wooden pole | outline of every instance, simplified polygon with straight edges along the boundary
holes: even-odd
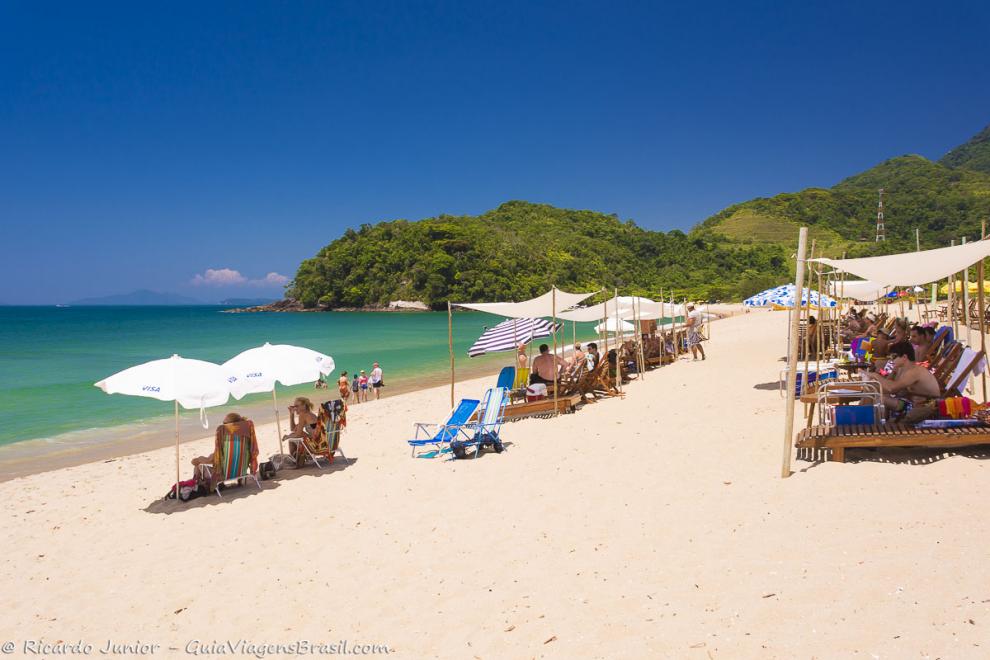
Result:
[[[553,333],[553,360],[552,365],[554,377],[553,376],[554,394],[554,416],[558,415],[558,382],[557,359],[557,344],[556,321],[556,286],[552,286],[552,324],[551,328]]]
[[[803,345],[805,356],[803,378],[801,388],[802,393],[808,391],[809,359],[809,344],[808,319],[810,315],[811,304],[810,295],[810,288],[812,283],[813,267],[813,260],[815,253],[816,239],[812,239],[810,254],[810,258],[806,261],[807,274],[808,304],[806,308],[800,303],[804,293],[803,288],[795,288],[795,305],[799,311],[799,316],[804,316],[806,330]]]
[[[674,361],[676,362],[679,358],[680,349],[677,334],[677,328],[676,313],[674,293],[672,289],[670,301],[671,303],[672,322],[672,326],[671,324],[674,349]]]
[[[969,265],[963,270],[963,309],[962,311],[963,321],[966,327],[967,339],[967,346],[972,347],[972,342],[969,312],[969,295],[968,291],[969,277]],[[967,241],[966,237],[962,237],[962,244],[965,245]]]
[[[948,276],[949,284],[949,290],[948,294],[949,306],[949,319],[953,332],[953,337],[958,340],[958,327],[956,322],[955,305],[955,287],[954,283],[955,279],[955,274],[951,274]],[[951,240],[951,246],[955,246],[955,240]]]
[[[616,387],[620,393],[622,390],[621,362],[620,355],[624,337],[621,332],[617,294],[617,288],[614,288],[614,294],[613,298],[615,311],[615,315],[616,331],[615,330],[616,344],[615,348],[616,354]]]
[[[978,292],[978,304],[979,326],[981,345],[981,350],[984,356],[986,355],[986,332],[985,321],[986,315],[985,304],[984,281],[985,274],[984,269],[984,259],[980,259],[977,268]],[[983,403],[987,404],[987,384],[986,369],[984,369],[981,376]],[[981,224],[981,240],[986,240],[986,219]]]
[[[179,436],[179,405],[177,399],[174,402],[175,429],[176,443],[176,482],[175,491],[176,501],[179,502],[179,491],[181,478],[180,473],[180,459]]]
[[[640,297],[636,297],[637,323],[637,341],[639,352],[639,364],[640,378],[645,378],[645,356],[643,344],[642,322],[641,313],[641,301]]]
[[[788,351],[788,365],[784,438],[781,473],[782,478],[790,477],[791,448],[793,441],[794,416],[797,367],[799,314],[795,311],[791,318],[791,330]],[[796,267],[795,290],[800,291],[804,284],[805,255],[807,239],[807,227],[800,227]]]
[[[452,338],[452,307],[450,301],[448,301],[448,341],[450,368],[450,399],[451,409],[455,404],[455,361]]]
[[[920,231],[917,227],[915,231],[916,235],[916,251],[920,252]]]

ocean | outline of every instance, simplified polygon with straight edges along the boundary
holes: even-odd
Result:
[[[449,372],[446,312],[227,313],[214,306],[124,307],[34,307],[0,307],[0,446],[33,439],[61,444],[67,438],[87,442],[139,431],[170,430],[173,404],[139,397],[105,394],[93,385],[102,378],[145,361],[177,355],[221,363],[243,350],[268,342],[301,345],[333,356],[338,369],[329,377],[332,383],[344,369],[351,374],[378,361],[384,370],[385,393],[443,382]],[[466,351],[484,330],[503,319],[479,312],[459,312],[454,314],[454,351],[459,375],[512,363],[511,352],[469,359]],[[271,397],[262,393],[209,410],[212,425],[228,411],[262,407]],[[325,399],[337,394],[331,383],[331,390],[315,391],[311,384],[277,389],[281,404],[299,393]],[[582,341],[594,336],[593,324],[577,324],[577,337]],[[566,344],[571,342],[573,329],[569,322],[561,337]],[[184,411],[187,426],[198,414],[194,411]]]

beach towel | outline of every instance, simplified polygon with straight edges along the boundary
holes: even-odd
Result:
[[[952,419],[958,419],[970,417],[973,413],[975,409],[973,402],[967,397],[959,396],[961,397],[951,397],[938,401],[938,412],[940,417]]]

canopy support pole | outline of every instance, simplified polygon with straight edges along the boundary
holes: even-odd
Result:
[[[807,262],[807,272],[808,302],[807,309],[801,304],[804,293],[802,288],[795,288],[795,305],[799,311],[799,318],[804,315],[805,325],[805,333],[803,345],[805,358],[804,361],[804,370],[801,391],[803,395],[808,388],[809,360],[810,362],[809,349],[809,332],[808,323],[810,315],[811,303],[810,288],[812,284],[813,266],[813,260],[815,255],[816,239],[812,239],[810,254],[810,258]]]
[[[554,377],[553,381],[554,387],[554,416],[559,415],[558,404],[558,389],[557,348],[556,315],[556,285],[552,286],[552,323],[551,330],[553,334],[553,371]]]
[[[675,297],[672,289],[670,295],[672,317],[671,318],[671,324],[674,352],[674,361],[676,362],[679,358],[680,348],[677,333],[676,308],[675,307]]]
[[[967,339],[967,346],[972,347],[971,329],[969,311],[969,294],[968,290],[969,278],[969,265],[963,270],[963,311],[962,313],[963,321],[966,327]],[[967,242],[966,236],[961,239],[964,246]]]
[[[984,279],[985,275],[984,270],[984,259],[980,259],[977,268],[978,294],[978,303],[979,325],[981,348],[985,360],[986,350],[986,332],[985,321],[986,315],[985,306]],[[986,369],[985,367],[981,375],[983,403],[987,404],[987,382]],[[986,220],[981,222],[981,240],[986,240]]]
[[[616,356],[616,385],[619,392],[622,393],[621,357],[621,351],[624,344],[624,335],[621,328],[618,307],[617,292],[617,288],[614,288],[614,294],[613,298],[614,302],[616,330],[615,329],[616,344],[615,348]]]
[[[955,274],[949,274],[948,278],[949,288],[948,296],[949,306],[949,321],[953,331],[953,336],[958,340],[959,335],[958,330],[958,326],[956,322],[956,314],[955,305],[956,301],[955,294]],[[955,246],[955,241],[954,239],[950,241],[951,246]]]
[[[448,310],[448,341],[450,372],[450,403],[452,410],[455,404],[455,361],[453,349],[452,334],[452,306],[449,300],[447,304]]]
[[[175,429],[176,445],[176,480],[175,493],[176,501],[180,502],[180,483],[181,479],[180,472],[180,459],[179,436],[179,406],[177,398],[174,402]]]
[[[645,356],[643,344],[642,319],[641,316],[641,300],[638,296],[636,299],[637,321],[637,341],[639,352],[639,376],[642,380],[645,376],[646,367],[645,362]]]
[[[791,317],[791,328],[788,351],[788,364],[784,440],[781,473],[781,478],[786,478],[790,476],[791,450],[793,439],[794,415],[797,362],[799,314],[797,309]],[[807,239],[807,227],[800,227],[799,234],[795,280],[795,291],[800,293],[804,284],[804,265]]]

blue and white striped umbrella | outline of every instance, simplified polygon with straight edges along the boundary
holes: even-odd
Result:
[[[796,289],[793,284],[787,284],[763,291],[743,301],[745,306],[754,307],[764,307],[774,305],[792,308],[795,304],[795,293]],[[823,293],[820,298],[818,291],[810,291],[811,307],[836,307],[836,301]],[[801,297],[801,306],[809,305],[809,290],[805,288]]]
[[[521,318],[517,319],[508,319],[485,331],[481,336],[471,347],[468,352],[469,357],[475,357],[491,352],[497,352],[514,350],[521,343],[527,343],[537,338],[548,337],[553,334],[552,323],[544,319]],[[557,323],[556,330],[561,328],[563,324]]]

